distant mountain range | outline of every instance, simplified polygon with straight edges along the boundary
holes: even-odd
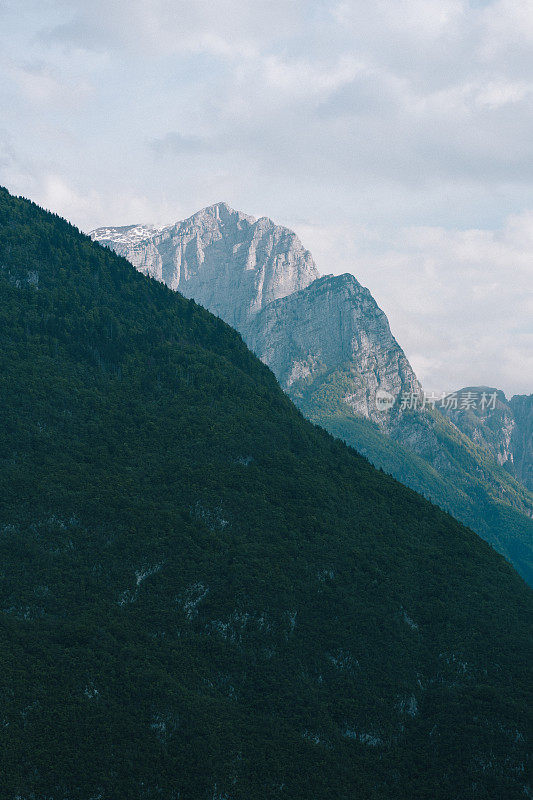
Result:
[[[2,800],[523,800],[530,791],[533,594],[509,563],[476,535],[418,494],[380,471],[321,427],[310,424],[281,389],[272,372],[245,345],[234,328],[169,288],[140,274],[122,257],[94,243],[65,221],[0,188],[0,796]],[[354,361],[340,396],[356,394],[359,378],[379,377],[389,364],[389,383],[406,381],[406,367],[384,321],[364,292],[361,301],[391,350],[390,361],[368,363],[354,352],[367,346],[362,335],[343,352]],[[236,311],[246,321],[279,303],[284,270],[273,233],[270,267],[253,267],[263,283],[250,300],[263,308]],[[344,278],[332,282],[349,309],[360,291]],[[299,261],[300,275],[312,266],[304,250]],[[346,336],[351,340],[357,309],[346,321]],[[327,278],[305,289],[330,292]],[[217,244],[223,252],[239,257],[227,240]],[[195,238],[189,246],[200,264],[201,250]],[[327,375],[321,372],[319,391],[326,391]],[[248,276],[232,276],[243,287]]]
[[[141,225],[100,228],[91,233],[91,237],[126,257],[138,270],[161,281],[212,311],[240,331],[247,344],[274,372],[283,387],[307,417],[354,446],[372,462],[431,499],[480,534],[511,561],[526,580],[533,584],[533,496],[530,491],[533,459],[531,439],[533,397],[515,397],[508,403],[499,391],[495,408],[462,409],[460,400],[456,409],[423,404],[422,388],[404,352],[390,331],[388,320],[371,295],[351,274],[321,277],[310,253],[294,233],[264,217],[257,220],[219,202],[182,221],[161,229]],[[483,386],[458,392],[459,400],[470,391],[480,402]]]
[[[484,406],[477,403],[466,408],[457,407],[452,403],[446,403],[444,412],[453,423],[473,441],[491,453],[498,463],[533,492],[533,395],[525,396],[514,396],[508,401],[503,392],[491,387],[470,387],[462,390],[461,394],[465,396],[469,394],[478,397],[484,395],[491,400]]]

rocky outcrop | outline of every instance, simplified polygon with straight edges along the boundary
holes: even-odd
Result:
[[[296,401],[311,390],[315,381],[321,380],[333,370],[346,369],[351,375],[342,400],[356,413],[374,420],[383,426],[388,415],[377,407],[376,393],[380,390],[390,396],[390,402],[396,401],[403,391],[420,392],[420,385],[403,351],[392,335],[387,318],[368,291],[350,273],[339,276],[326,276],[315,281],[305,289],[267,305],[254,318],[245,331],[245,337],[250,347],[273,370],[281,384]]]
[[[454,394],[459,398],[471,397],[473,403],[467,408],[462,408],[459,401],[458,408],[450,407],[443,412],[463,433],[493,456],[506,470],[529,489],[533,491],[533,395],[514,396],[509,402],[502,391],[489,387],[467,387]]]
[[[126,228],[101,228],[92,232],[91,236],[127,258],[141,271],[154,277],[215,313],[231,325],[241,330],[248,320],[268,303],[304,288],[320,276],[309,251],[304,248],[296,234],[264,217],[257,219],[234,210],[224,203],[219,203],[200,211],[185,221],[181,221],[157,231],[141,226]],[[145,229],[148,236],[141,237]]]
[[[161,281],[214,312],[240,331],[248,344],[275,373],[283,387],[296,399],[309,389],[314,380],[344,365],[350,365],[351,379],[343,401],[356,413],[369,417],[384,427],[388,416],[376,408],[376,392],[380,390],[388,395],[386,402],[395,402],[402,391],[417,391],[421,388],[405,355],[391,333],[387,319],[370,294],[352,275],[320,277],[312,257],[294,233],[264,217],[257,220],[220,203],[202,210],[185,221],[160,229],[139,225],[120,228],[99,228],[90,235],[127,258],[141,271]]]

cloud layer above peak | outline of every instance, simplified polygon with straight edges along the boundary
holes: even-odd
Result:
[[[533,282],[531,224],[533,169],[533,7],[525,0],[392,0],[327,2],[221,0],[217,3],[164,0],[30,0],[0,4],[0,97],[4,114],[0,124],[0,181],[13,191],[24,194],[68,217],[83,228],[140,221],[162,223],[184,217],[222,197],[235,207],[297,228],[324,272],[351,270],[373,291],[391,320],[395,332],[430,388],[449,389],[464,383],[492,383],[511,393],[531,391],[531,306],[527,302]]]

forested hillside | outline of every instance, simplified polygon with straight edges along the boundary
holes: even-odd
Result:
[[[367,457],[371,463],[422,494],[474,530],[508,559],[527,582],[533,587],[533,497],[530,491],[497,463],[495,456],[452,424],[438,408],[421,411],[394,411],[389,415],[387,436],[376,423],[356,413],[343,401],[355,380],[348,363],[343,369],[333,370],[306,385],[291,387],[289,394],[308,419],[345,441]]]
[[[372,467],[364,458],[303,418],[262,363],[249,352],[236,332],[194,303],[139,273],[124,259],[94,243],[64,221],[0,189],[0,393],[3,421],[0,433],[0,751],[1,797],[7,800],[146,800],[252,800],[330,798],[334,800],[519,800],[529,791],[532,593],[510,565],[485,542],[423,498]]]

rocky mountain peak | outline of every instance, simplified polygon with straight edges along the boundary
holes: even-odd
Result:
[[[210,219],[216,224],[233,226],[245,222],[252,226],[256,221],[254,217],[243,213],[232,208],[228,203],[222,201],[206,207],[197,212],[185,220],[176,222],[172,227],[185,226],[192,226],[196,225],[207,224]]]
[[[344,401],[352,410],[383,424],[385,417],[376,407],[376,392],[381,388],[396,400],[402,390],[418,391],[421,387],[403,352],[392,335],[387,319],[367,289],[351,274],[320,276],[311,254],[292,230],[278,225],[265,216],[258,219],[234,210],[226,203],[220,202],[199,211],[187,219],[151,233],[143,240],[140,229],[99,229],[91,235],[129,259],[139,269],[161,280],[220,316],[240,331],[249,345],[273,370],[283,386],[294,397],[333,370],[346,370],[350,373]]]
[[[265,217],[254,219],[220,202],[143,240],[141,227],[97,230],[92,236],[129,258],[141,271],[145,271],[208,308],[240,331],[247,344],[273,371],[284,389],[308,418],[355,446],[373,462],[453,513],[510,558],[527,580],[531,580],[531,497],[525,487],[533,488],[533,396],[507,400],[504,394],[488,387],[468,387],[458,393],[496,394],[495,408],[474,413],[457,405],[461,413],[445,415],[401,407],[404,396],[408,402],[421,394],[421,387],[384,314],[368,290],[351,274],[320,276],[312,258],[295,233]],[[523,489],[497,466],[496,461],[525,485]]]
[[[269,304],[251,321],[245,337],[254,351],[272,368],[283,386],[295,400],[306,395],[334,372],[343,372],[345,389],[342,401],[354,411],[383,425],[388,419],[376,405],[376,393],[381,390],[390,394],[393,400],[397,400],[402,391],[420,392],[420,385],[405,355],[391,333],[387,318],[367,289],[361,285],[353,275],[348,273],[337,276],[329,275],[318,279],[303,290]]]
[[[141,271],[158,279],[217,314],[230,324],[240,329],[268,303],[306,287],[320,276],[309,251],[305,249],[295,233],[274,223],[267,217],[256,218],[234,210],[225,203],[218,203],[201,210],[187,219],[153,232],[142,238],[136,228],[101,228],[93,232],[91,236],[127,258]]]

